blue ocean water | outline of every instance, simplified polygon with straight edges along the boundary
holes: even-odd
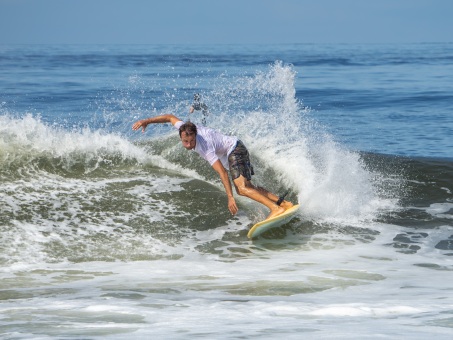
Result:
[[[0,46],[0,332],[5,339],[52,338],[90,339],[151,338],[290,338],[377,338],[450,339],[453,333],[451,281],[453,277],[453,162],[452,158],[453,102],[453,43],[396,45],[339,44],[259,45],[16,45]],[[199,157],[183,149],[174,130],[166,125],[149,126],[145,134],[131,130],[134,120],[168,112],[240,137],[249,149],[255,169],[254,182],[279,193],[289,190],[289,199],[302,205],[297,217],[280,229],[265,233],[255,241],[247,239],[248,228],[268,214],[261,205],[237,196],[240,211],[235,217],[229,214],[223,189],[216,173]],[[195,92],[210,109],[205,118],[200,111],[188,114]]]
[[[323,55],[325,60],[306,67],[302,62],[300,70],[301,76],[297,85],[299,98],[303,98],[306,104],[317,110],[317,118],[330,128],[333,134],[340,137],[341,141],[361,150],[399,155],[437,157],[451,157],[452,144],[449,136],[452,131],[452,85],[450,78],[453,71],[451,44],[396,45],[346,46],[329,50],[327,46],[312,58],[316,60],[316,56]]]
[[[451,157],[452,107],[452,84],[450,80],[453,72],[453,44],[376,45],[303,45],[247,46],[175,46],[169,45],[147,46],[2,46],[2,110],[7,113],[16,112],[20,115],[26,111],[41,115],[46,122],[55,122],[64,118],[68,124],[80,125],[94,119],[94,129],[102,110],[161,109],[169,103],[169,97],[175,102],[189,102],[194,92],[210,91],[221,84],[222,78],[245,77],[264,70],[277,61],[292,66],[297,75],[295,82],[296,98],[311,110],[311,115],[328,129],[337,140],[358,150],[410,156]],[[115,102],[125,100],[125,106]],[[249,102],[250,107],[258,103]]]

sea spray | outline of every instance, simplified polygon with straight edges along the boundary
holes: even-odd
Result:
[[[210,117],[210,125],[220,130],[237,136],[243,140],[260,166],[257,170],[256,183],[263,182],[273,190],[284,187],[293,191],[296,199],[302,206],[301,215],[306,218],[318,221],[343,221],[350,224],[351,219],[373,219],[379,212],[380,208],[389,204],[384,197],[380,197],[377,188],[380,180],[367,169],[359,153],[349,150],[336,142],[314,118],[316,111],[310,110],[295,98],[295,81],[296,73],[291,65],[285,65],[281,62],[276,62],[266,70],[257,72],[254,76],[235,77],[231,79],[222,78],[209,95],[209,99],[219,110]],[[261,176],[270,168],[273,174],[271,179]]]

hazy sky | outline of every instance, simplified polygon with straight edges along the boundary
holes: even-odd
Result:
[[[358,43],[453,42],[453,0],[0,0],[0,44],[24,43],[169,43]]]

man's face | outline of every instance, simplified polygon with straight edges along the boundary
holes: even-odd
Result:
[[[181,133],[181,140],[183,147],[187,149],[187,150],[191,150],[195,148],[196,142],[196,135],[194,134],[190,135],[186,133],[185,131]]]

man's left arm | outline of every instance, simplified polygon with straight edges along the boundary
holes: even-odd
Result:
[[[231,183],[229,179],[228,174],[224,167],[220,161],[221,160],[217,160],[212,166],[214,170],[218,173],[225,189],[228,199],[228,207],[231,213],[234,215],[238,212],[238,208],[237,206],[233,195]]]

